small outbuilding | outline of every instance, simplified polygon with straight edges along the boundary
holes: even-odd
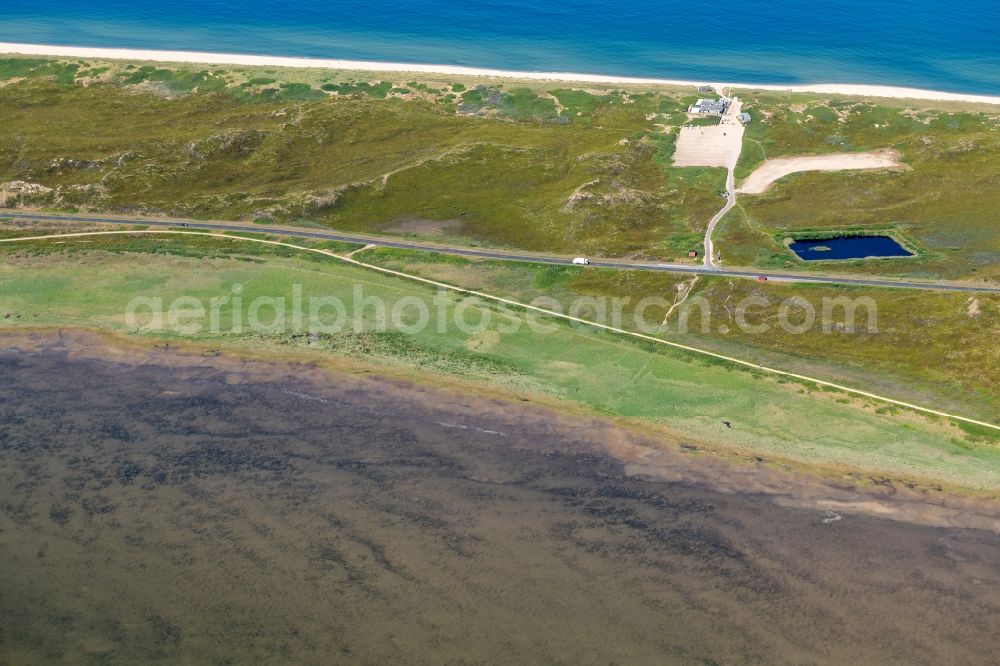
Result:
[[[737,116],[738,120],[744,125],[750,123],[752,118],[749,113],[743,112]]]
[[[688,256],[690,258],[697,258],[698,254],[698,252],[694,250],[690,250],[692,251],[689,251]]]

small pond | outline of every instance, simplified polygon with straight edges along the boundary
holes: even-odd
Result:
[[[824,260],[839,260],[875,257],[903,257],[912,256],[911,252],[906,249],[894,239],[888,236],[842,236],[840,237],[801,240],[793,241],[789,247],[798,256],[805,261]]]

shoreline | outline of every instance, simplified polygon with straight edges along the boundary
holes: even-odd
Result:
[[[117,349],[67,333],[1,350],[5,482],[0,489],[4,510],[3,607],[25,611],[4,614],[0,662],[94,661],[130,663],[231,661],[324,663],[340,652],[360,662],[489,663],[505,653],[514,661],[660,663],[664,654],[715,663],[792,661],[820,650],[823,663],[853,663],[859,656],[918,664],[979,663],[998,650],[991,628],[1000,623],[1000,504],[981,501],[953,504],[936,492],[918,504],[909,490],[874,482],[865,496],[844,488],[844,478],[824,487],[787,478],[780,496],[764,497],[752,487],[730,494],[687,480],[688,470],[701,469],[713,480],[744,485],[736,474],[689,449],[659,456],[649,443],[592,421],[554,417],[530,405],[499,403],[468,393],[451,400],[430,388],[358,374],[325,374],[309,365],[236,358],[206,350],[192,356],[167,347]],[[632,460],[684,477],[657,479],[631,468]],[[747,480],[781,472],[758,465],[743,473]]]
[[[556,445],[551,450],[595,454],[615,462],[626,477],[707,490],[722,496],[756,496],[780,506],[811,512],[831,512],[941,528],[985,530],[1000,534],[1000,504],[995,494],[931,481],[913,482],[903,477],[888,479],[866,471],[789,461],[777,456],[764,458],[677,432],[666,426],[619,417],[606,417],[561,400],[534,395],[526,402],[523,395],[499,389],[470,393],[463,390],[474,385],[453,377],[433,382],[408,372],[347,357],[320,357],[297,350],[281,350],[264,358],[258,355],[260,348],[252,345],[182,341],[122,334],[72,325],[56,327],[0,328],[0,353],[62,353],[71,361],[90,360],[116,364],[121,367],[154,366],[181,371],[210,370],[228,375],[234,384],[275,385],[293,381],[309,388],[308,395],[345,382],[398,397],[405,396],[406,403],[431,411],[446,403],[460,421],[475,422],[482,418],[498,419],[488,426],[514,435],[515,424],[543,424],[550,432],[570,434],[576,443],[569,449]],[[515,419],[503,417],[509,410],[519,414]]]
[[[901,99],[965,102],[1000,105],[1000,96],[962,93],[870,84],[826,83],[788,85],[701,81],[559,72],[529,72],[461,66],[334,59],[141,49],[62,46],[0,42],[0,53],[33,56],[89,58],[94,59],[148,61],[153,62],[271,67],[308,68],[380,72],[397,72],[548,81],[612,84],[635,84],[692,87],[708,85],[717,89],[749,89],[796,93],[816,93]]]

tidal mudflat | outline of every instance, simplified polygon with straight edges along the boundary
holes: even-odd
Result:
[[[996,663],[1000,658],[1000,536],[994,528],[996,509],[986,501],[931,498],[884,485],[866,491],[769,467],[718,461],[687,442],[658,443],[599,419],[556,414],[537,406],[292,363],[262,362],[173,350],[118,347],[94,336],[19,334],[0,338],[0,663],[250,663],[518,663],[823,662]]]

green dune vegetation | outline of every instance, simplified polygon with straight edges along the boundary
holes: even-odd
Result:
[[[689,250],[700,250],[704,226],[718,207],[725,176],[721,169],[671,167],[677,131],[688,119],[684,111],[696,97],[690,90],[638,85],[629,90],[595,84],[582,88],[538,82],[301,69],[226,67],[9,58],[0,62],[0,205],[158,214],[280,223],[308,221],[339,229],[445,236],[466,242],[559,252],[684,261]],[[813,234],[890,232],[918,253],[906,261],[838,262],[836,270],[943,278],[996,278],[1000,273],[1000,232],[990,216],[1000,203],[997,181],[1000,117],[995,107],[955,103],[860,99],[738,90],[751,117],[736,174],[742,180],[767,158],[895,148],[909,169],[899,171],[802,173],[786,177],[764,195],[744,195],[719,229],[718,245],[727,264],[819,270],[830,267],[803,264],[785,246],[785,238]]]
[[[466,241],[565,252],[586,251],[594,254],[681,257],[697,242],[724,186],[722,170],[670,168],[674,134],[692,97],[678,92],[561,89],[543,90],[508,84],[362,80],[349,73],[295,82],[298,72],[204,70],[116,64],[98,67],[38,60],[14,59],[0,62],[0,111],[5,119],[0,131],[0,185],[6,205],[148,213],[280,223],[309,220],[342,230],[388,231],[424,220],[423,231],[438,225]]]
[[[906,170],[792,174],[781,180],[765,195],[743,195],[719,229],[718,243],[729,263],[774,268],[827,270],[831,268],[797,260],[784,246],[784,238],[841,234],[891,233],[916,251],[918,256],[904,261],[877,260],[838,262],[835,270],[948,279],[1000,278],[1000,230],[994,214],[1000,205],[999,166],[995,158],[1000,150],[1000,113],[996,107],[905,101],[875,101],[812,95],[781,95],[744,91],[745,107],[756,120],[747,126],[736,176],[744,179],[766,158],[895,148],[900,154]]]
[[[147,238],[128,236],[4,244],[0,275],[0,331],[73,326],[179,345],[192,344],[259,354],[297,354],[304,360],[338,357],[419,381],[462,381],[524,399],[555,401],[671,434],[665,440],[770,464],[786,464],[841,474],[853,469],[854,478],[889,478],[930,487],[940,483],[981,493],[1000,489],[1000,451],[991,432],[801,383],[776,378],[718,361],[604,332],[544,319],[535,322],[551,328],[543,335],[527,325],[515,310],[319,256],[311,259],[278,248],[197,236]],[[148,312],[140,309],[134,322],[125,315],[134,296],[155,296],[167,304],[179,297],[208,304],[212,298],[228,297],[218,308],[218,329],[210,330],[206,318],[180,317],[179,325],[202,322],[202,330],[147,330]],[[257,297],[295,299],[295,288],[306,303],[311,296],[336,297],[347,306],[342,316],[330,307],[317,316],[322,323],[342,322],[343,330],[311,333],[297,327],[289,307],[279,316],[274,305],[257,306],[256,317],[265,324],[278,324],[266,331],[249,327]],[[383,298],[389,313],[398,307],[404,331],[378,327],[378,308],[355,295],[360,288],[364,298]],[[432,314],[431,325],[421,329],[415,303],[423,303]],[[437,327],[438,312],[449,322],[460,316],[468,327]],[[541,284],[552,277],[539,267],[534,279]]]

